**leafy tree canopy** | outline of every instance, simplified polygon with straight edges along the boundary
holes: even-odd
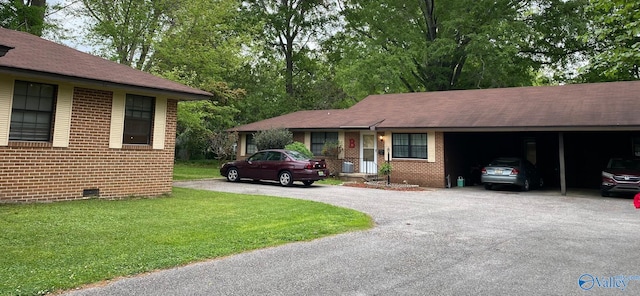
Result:
[[[636,1],[612,0],[590,0],[588,10],[593,19],[591,33],[583,34],[582,38],[593,44],[590,52],[584,59],[591,62],[584,67],[582,74],[577,80],[581,82],[591,82],[625,80],[640,80],[640,2]]]
[[[42,36],[44,31],[49,25],[45,20],[46,12],[48,8],[47,4],[45,0],[0,0],[0,27],[26,32],[38,36]]]

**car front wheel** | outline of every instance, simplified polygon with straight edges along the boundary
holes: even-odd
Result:
[[[282,186],[288,186],[292,184],[293,183],[293,179],[291,173],[288,171],[284,171],[280,173],[279,177],[279,181]]]
[[[233,167],[232,167],[228,169],[226,177],[228,181],[232,182],[236,182],[240,180],[239,175],[237,168]]]

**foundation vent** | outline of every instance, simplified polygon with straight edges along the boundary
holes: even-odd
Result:
[[[85,197],[99,197],[99,189],[95,188],[93,189],[84,189],[83,192],[82,196]]]

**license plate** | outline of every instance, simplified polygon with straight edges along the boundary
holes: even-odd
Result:
[[[496,175],[502,175],[503,174],[503,170],[501,169],[496,169],[495,172]]]
[[[325,176],[324,171],[318,171],[318,175],[320,176],[324,176],[324,174]]]

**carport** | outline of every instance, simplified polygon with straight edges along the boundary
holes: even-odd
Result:
[[[566,194],[568,188],[599,188],[601,177],[601,171],[610,157],[630,157],[640,150],[640,132],[636,130],[617,130],[610,128],[611,130],[590,131],[586,130],[550,131],[503,131],[445,132],[445,167],[446,173],[453,177],[464,176],[467,185],[479,184],[478,169],[490,162],[493,158],[503,156],[515,156],[525,158],[535,164],[543,177],[546,187],[559,188],[562,194]]]

